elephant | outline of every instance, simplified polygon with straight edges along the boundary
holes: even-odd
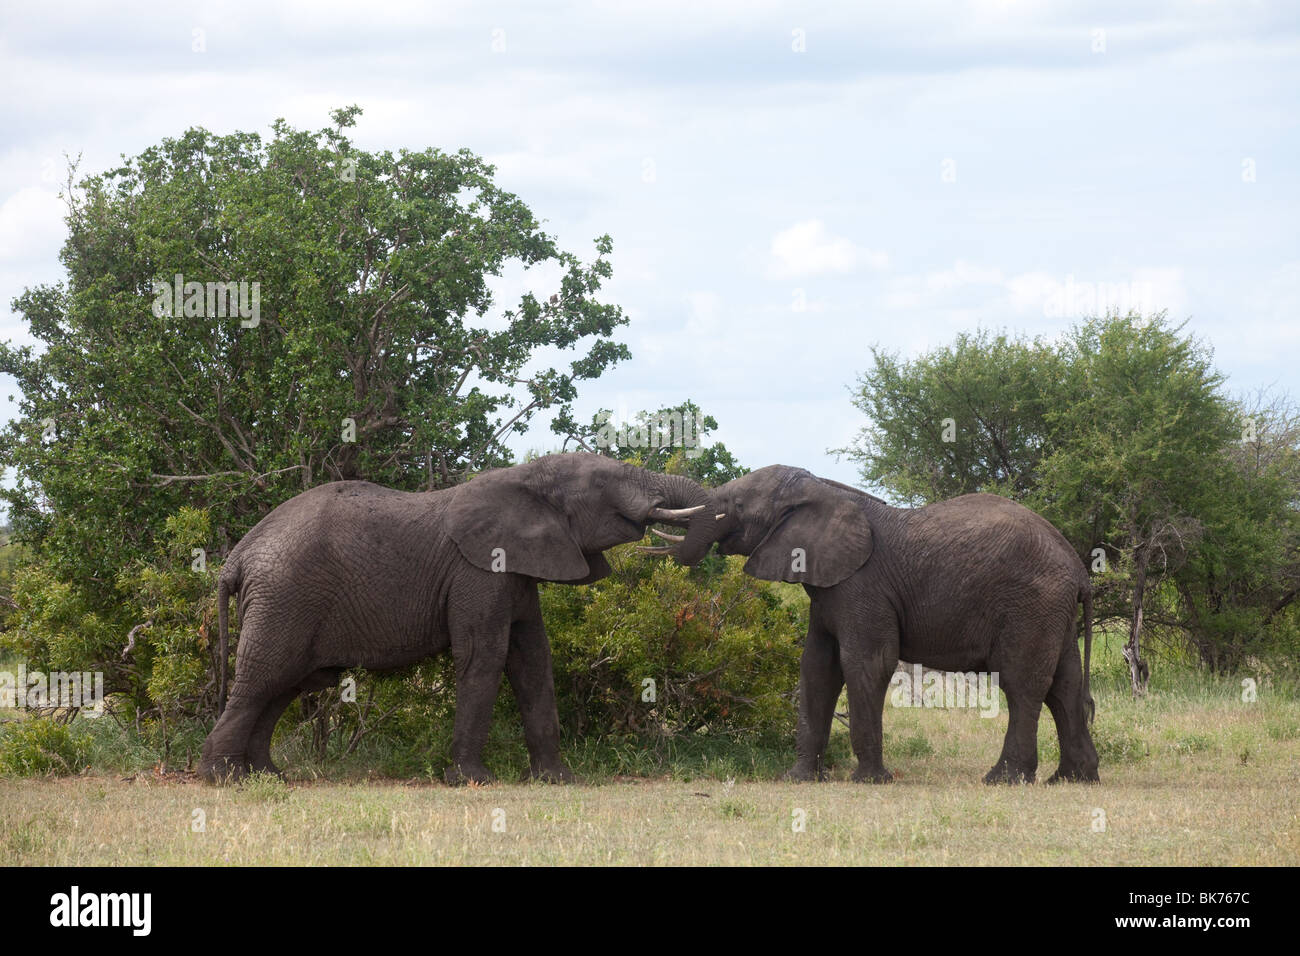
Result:
[[[749,556],[743,570],[756,578],[802,583],[810,599],[810,622],[800,665],[795,764],[786,776],[797,781],[824,779],[829,734],[841,688],[848,685],[850,742],[858,761],[854,781],[886,783],[893,778],[882,762],[882,717],[886,693],[899,660],[943,671],[996,673],[1008,705],[1008,727],[1002,752],[984,782],[1033,782],[1037,768],[1037,724],[1044,700],[1053,715],[1060,742],[1060,765],[1049,781],[1098,781],[1098,757],[1088,728],[1095,711],[1089,685],[1093,593],[1083,562],[1059,531],[1036,513],[1000,495],[970,494],[915,509],[894,508],[875,496],[797,468],[773,464],[713,489],[719,552]],[[1077,603],[1083,610],[1084,661],[1081,667],[1075,628]],[[684,555],[684,537],[664,534],[671,544],[653,550]]]
[[[503,672],[508,678],[520,707],[532,778],[563,783],[575,779],[559,753],[559,727],[550,652],[537,593],[539,580],[585,585],[611,573],[603,550],[642,538],[650,522],[686,527],[679,561],[696,562],[712,546],[714,517],[707,491],[686,477],[651,472],[597,453],[548,454],[525,464],[488,471],[450,489],[407,493],[360,480],[325,483],[284,502],[259,521],[230,552],[218,577],[219,661],[219,717],[203,745],[198,776],[213,783],[242,777],[251,771],[279,772],[270,759],[270,741],[279,716],[299,693],[335,685],[347,667],[392,670],[450,650],[455,666],[455,703],[451,765],[444,774],[448,784],[491,782],[481,757]],[[241,627],[233,684],[226,702],[227,603],[235,595]]]

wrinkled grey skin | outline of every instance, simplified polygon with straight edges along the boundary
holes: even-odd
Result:
[[[270,757],[271,734],[284,709],[300,693],[335,685],[345,668],[394,669],[450,649],[456,669],[456,706],[449,783],[491,781],[481,755],[503,672],[508,678],[520,706],[533,778],[571,782],[573,775],[561,759],[550,650],[539,607],[538,580],[588,584],[610,573],[603,550],[642,538],[652,519],[689,526],[680,560],[697,561],[713,542],[713,514],[707,492],[686,478],[652,473],[602,456],[578,453],[546,456],[524,465],[487,472],[454,489],[412,494],[357,481],[337,482],[313,488],[280,505],[247,534],[230,553],[219,578],[221,661],[225,661],[227,595],[237,595],[241,627],[231,697],[203,746],[199,775],[214,782],[242,776],[251,770],[277,772]],[[694,517],[661,514],[664,509],[700,509]]]
[[[758,578],[802,583],[810,597],[810,625],[801,662],[796,762],[787,777],[797,780],[822,779],[830,729],[841,688],[848,686],[851,742],[858,762],[854,780],[886,783],[892,776],[882,763],[882,713],[888,685],[900,659],[942,671],[996,672],[1008,704],[1009,724],[1001,755],[985,782],[1033,782],[1037,767],[1037,721],[1044,701],[1054,717],[1060,741],[1061,763],[1050,781],[1098,781],[1098,758],[1088,730],[1093,704],[1076,640],[1076,604],[1083,602],[1086,658],[1091,654],[1091,590],[1085,567],[1063,536],[1039,515],[1007,499],[989,494],[968,495],[917,509],[898,509],[855,489],[785,466],[770,466],[723,485],[714,491],[720,552],[750,556],[744,570]],[[795,570],[794,549],[804,549],[805,570]]]

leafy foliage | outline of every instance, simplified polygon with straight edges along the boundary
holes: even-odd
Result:
[[[61,254],[68,281],[27,290],[14,301],[41,347],[0,345],[0,368],[19,384],[21,414],[0,436],[0,462],[16,479],[0,493],[33,566],[14,573],[15,620],[5,644],[39,666],[105,670],[107,690],[180,712],[207,700],[211,572],[191,572],[193,548],[205,551],[210,566],[275,505],[323,481],[360,477],[405,490],[450,486],[475,469],[509,463],[505,439],[544,409],[554,410],[556,432],[570,434],[577,387],[629,354],[612,336],[627,321],[618,307],[597,299],[611,273],[609,237],[596,239],[595,259],[586,263],[557,247],[521,200],[493,184],[493,168],[468,151],[364,152],[345,137],[360,110],[336,110],[334,127],[310,133],[276,121],[269,141],[244,131],[222,137],[194,128],[67,189],[69,235]],[[551,286],[498,308],[493,291],[498,276],[521,281],[541,271]],[[213,283],[245,283],[249,297],[233,301]],[[568,367],[545,368],[539,356],[574,352]],[[182,276],[182,296],[167,296],[176,276]]]
[[[9,721],[0,733],[0,775],[13,776],[61,776],[79,773],[85,765],[88,751],[84,741],[72,732],[66,723],[44,718]]]
[[[982,331],[958,335],[952,346],[936,350],[909,363],[873,347],[871,369],[860,377],[853,402],[870,419],[855,445],[841,451],[862,462],[862,476],[869,485],[886,488],[905,503],[918,505],[984,489],[1019,498],[1037,485],[1047,415],[1065,398],[1060,383],[1064,364],[1051,346],[1037,339],[1028,342]]]
[[[983,490],[1018,499],[1054,522],[1093,570],[1099,616],[1126,619],[1135,634],[1146,620],[1158,638],[1189,645],[1204,663],[1217,668],[1242,666],[1250,655],[1268,651],[1283,659],[1295,643],[1294,601],[1300,588],[1300,417],[1285,400],[1244,405],[1227,397],[1208,348],[1159,315],[1148,317],[1108,315],[1083,322],[1056,344],[977,332],[907,363],[875,351],[873,368],[862,377],[855,404],[872,419],[848,454],[861,462],[863,479],[914,505]],[[957,426],[943,435],[943,418]]]
[[[633,733],[664,736],[703,731],[793,732],[795,691],[802,640],[806,629],[806,606],[787,604],[771,585],[743,574],[743,559],[726,559],[718,573],[689,569],[625,548],[610,552],[612,575],[584,589],[550,585],[542,587],[543,609],[554,648],[557,696],[563,726],[573,733]]]

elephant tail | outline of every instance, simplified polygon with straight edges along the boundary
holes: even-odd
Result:
[[[217,669],[218,669],[218,718],[225,709],[227,697],[228,641],[229,622],[228,615],[229,595],[238,591],[240,584],[240,574],[237,560],[232,560],[233,554],[223,567],[219,575],[217,600],[219,633]]]
[[[1087,712],[1088,723],[1092,723],[1095,717],[1095,703],[1090,692],[1090,663],[1092,636],[1092,590],[1090,582],[1086,580],[1080,586],[1080,599],[1082,603],[1083,619],[1084,652],[1083,665],[1083,695]]]

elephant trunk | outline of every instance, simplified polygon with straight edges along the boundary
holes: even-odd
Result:
[[[714,502],[716,514],[715,534],[717,540],[722,541],[741,530],[740,520],[736,514],[724,511],[725,506],[715,498]],[[731,542],[724,542],[724,546],[719,549],[721,554],[733,553],[725,550],[725,546]],[[736,535],[738,539],[742,535]]]
[[[684,538],[670,550],[678,564],[693,565],[701,559],[715,540],[715,513],[712,498],[706,490],[688,478],[676,475],[662,475],[661,488],[668,508],[689,510],[693,513],[688,516],[661,519],[674,524],[685,524],[688,529]]]

